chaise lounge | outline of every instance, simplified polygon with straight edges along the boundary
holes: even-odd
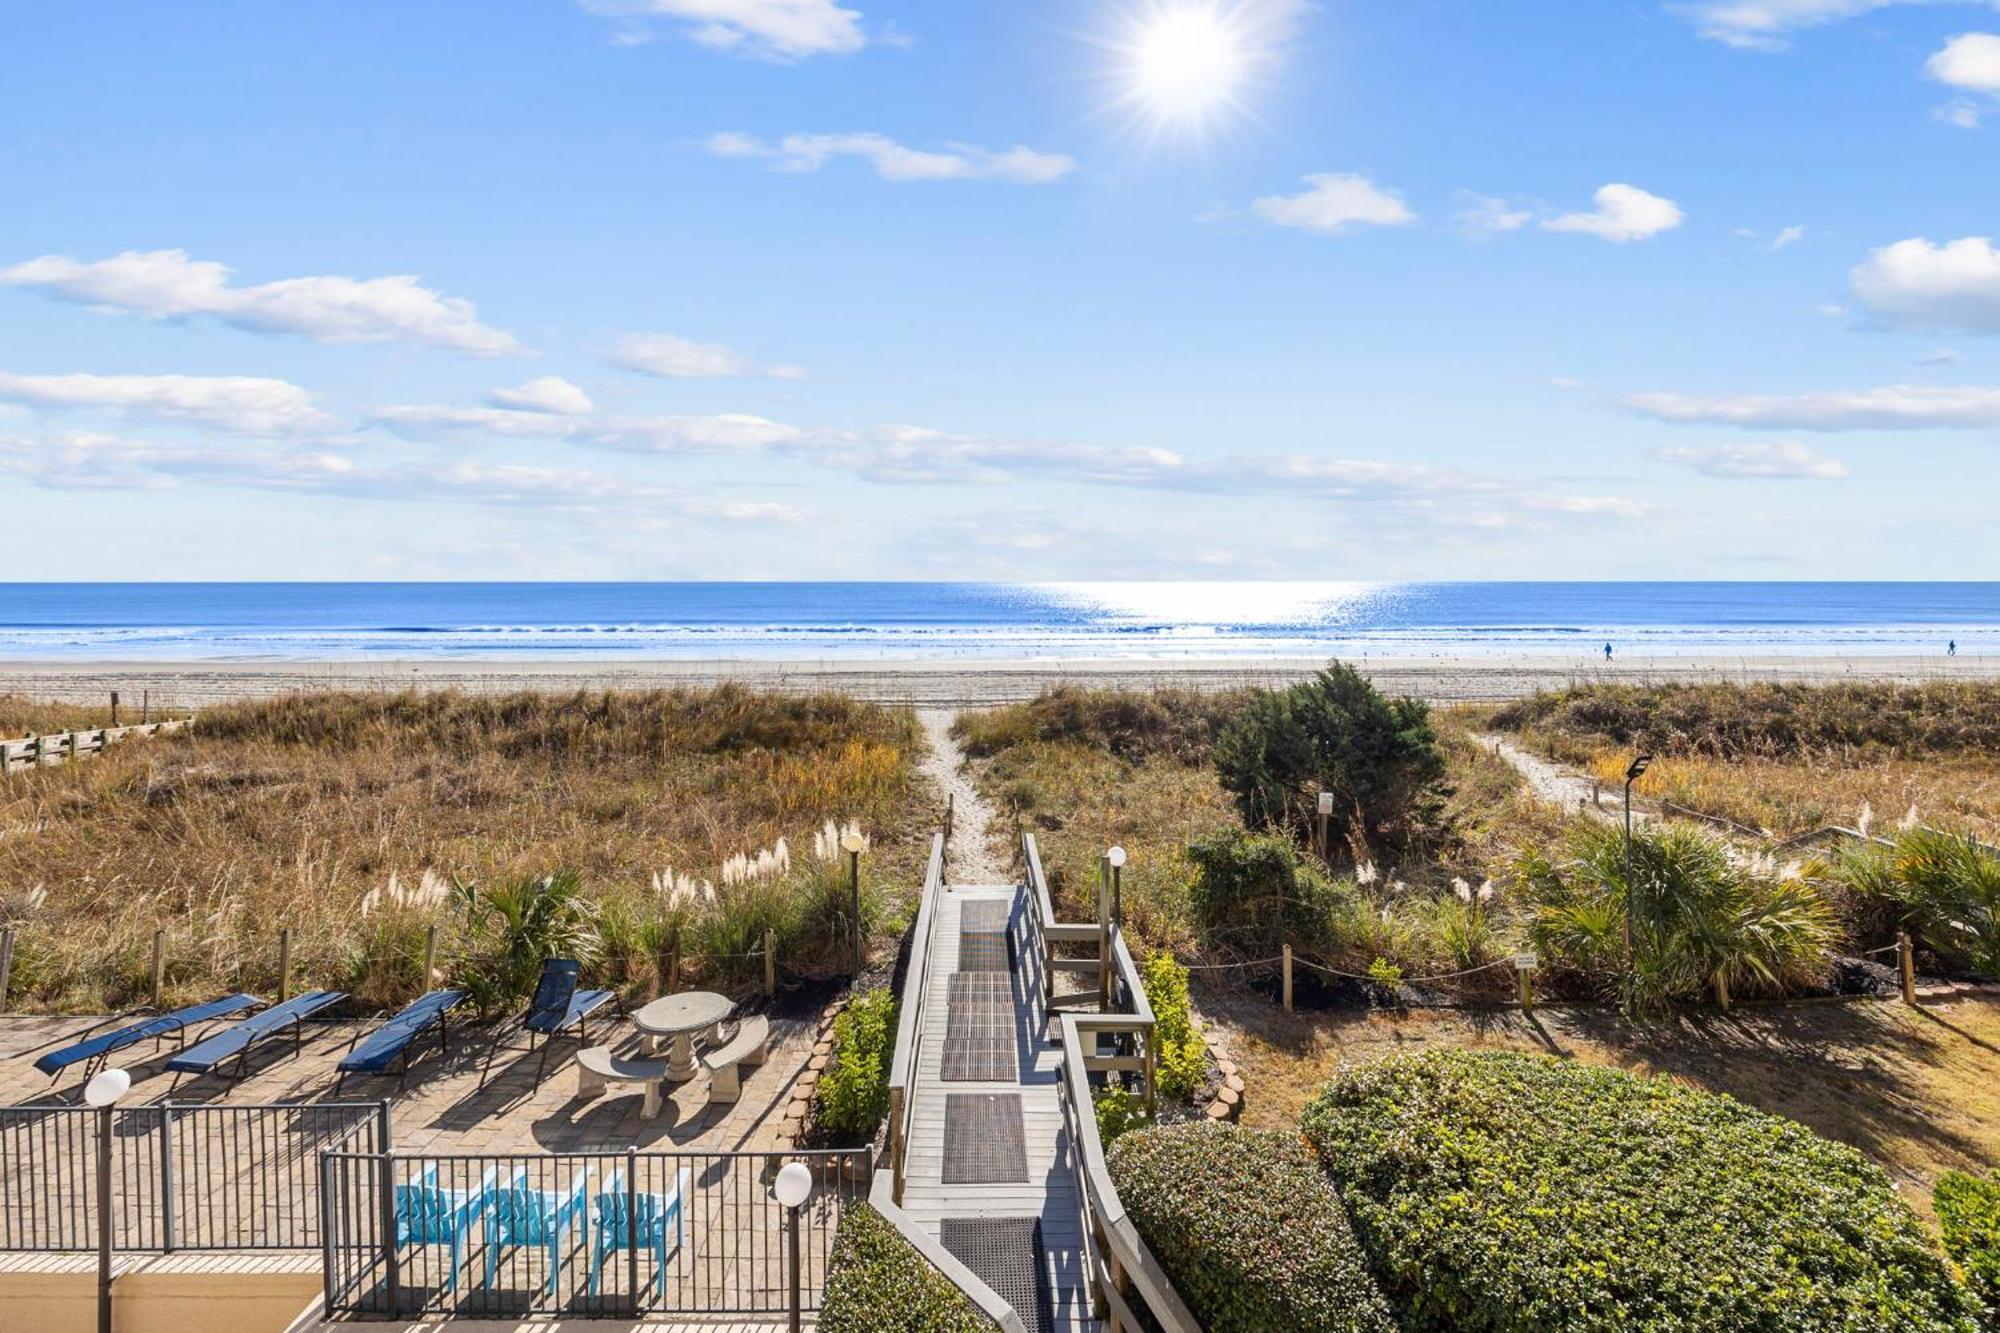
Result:
[[[52,1087],[69,1067],[82,1062],[86,1080],[107,1062],[113,1053],[149,1039],[157,1045],[167,1037],[180,1034],[184,1045],[187,1029],[261,1007],[265,1001],[245,993],[238,993],[130,1023],[45,1054],[34,1063],[36,1069],[51,1076]]]
[[[267,1038],[288,1031],[292,1034],[294,1057],[302,1050],[304,1021],[312,1015],[346,999],[346,993],[335,991],[310,991],[269,1008],[177,1054],[166,1063],[165,1069],[176,1074],[212,1074],[240,1078],[245,1074],[250,1051]],[[222,1074],[222,1067],[233,1060],[237,1063],[234,1075]]]
[[[441,989],[429,992],[403,1008],[350,1051],[337,1065],[336,1095],[349,1074],[386,1075],[393,1064],[401,1063],[397,1072],[399,1086],[408,1073],[412,1048],[423,1033],[433,1027],[438,1029],[442,1053],[449,1053],[448,1013],[465,999],[464,991]]]

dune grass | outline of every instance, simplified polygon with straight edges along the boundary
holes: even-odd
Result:
[[[924,743],[911,715],[837,696],[778,697],[727,686],[708,690],[473,697],[450,693],[301,695],[208,710],[192,733],[143,740],[87,762],[12,775],[0,794],[0,909],[19,931],[12,1000],[17,1009],[106,1010],[132,1005],[148,988],[152,931],[166,929],[166,1000],[274,984],[278,929],[294,929],[294,984],[334,985],[386,1003],[415,987],[425,925],[441,924],[445,954],[468,945],[473,926],[454,914],[455,894],[403,905],[380,897],[365,916],[362,901],[394,876],[409,891],[424,877],[490,886],[548,875],[574,874],[597,922],[606,974],[632,990],[655,986],[660,907],[650,879],[663,868],[714,881],[726,857],[773,846],[783,836],[802,852],[787,878],[719,892],[723,908],[680,943],[694,978],[702,977],[701,943],[760,934],[724,928],[738,916],[796,920],[801,898],[835,899],[834,875],[805,853],[824,819],[859,820],[874,838],[867,864],[874,885],[916,884],[929,801],[915,765]],[[812,971],[826,959],[783,958],[792,971]]]

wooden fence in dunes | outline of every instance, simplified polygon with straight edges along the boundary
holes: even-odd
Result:
[[[0,742],[0,772],[11,773],[19,770],[94,757],[117,742],[185,729],[193,723],[192,717],[139,724],[57,733]]]

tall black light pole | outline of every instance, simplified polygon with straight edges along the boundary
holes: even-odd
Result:
[[[850,829],[841,840],[841,846],[849,855],[853,970],[856,977],[860,976],[863,966],[863,943],[859,873],[859,858],[866,844],[858,829]]]
[[[1128,858],[1125,849],[1119,845],[1115,845],[1109,849],[1106,858],[1110,865],[1112,874],[1113,902],[1113,922],[1122,929],[1122,868]]]
[[[1634,900],[1632,866],[1633,851],[1632,786],[1645,772],[1652,761],[1652,755],[1642,754],[1634,759],[1625,773],[1624,790],[1624,869],[1625,891],[1624,938],[1627,976],[1626,981],[1625,1012],[1628,1020],[1634,1016],[1636,983],[1636,960],[1633,948],[1633,910]]]
[[[97,1111],[96,1182],[96,1204],[98,1216],[98,1266],[97,1333],[112,1333],[112,1280],[114,1227],[112,1215],[112,1165],[115,1105],[131,1088],[130,1074],[122,1068],[105,1068],[91,1078],[84,1089],[85,1102]]]
[[[813,1191],[813,1177],[810,1169],[801,1162],[794,1161],[781,1168],[772,1186],[772,1196],[786,1211],[789,1258],[789,1333],[801,1333],[802,1319],[802,1291],[800,1229],[800,1213]]]

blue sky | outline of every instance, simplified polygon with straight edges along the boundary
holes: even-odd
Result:
[[[0,578],[2000,578],[2000,249],[2000,14],[1987,2],[1863,0],[1132,0],[951,4],[882,0],[496,0],[71,3],[9,6],[0,112],[0,495],[17,519]]]

